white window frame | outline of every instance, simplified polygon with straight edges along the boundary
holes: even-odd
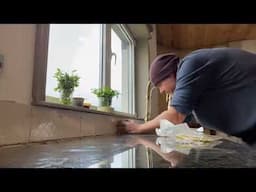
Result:
[[[135,48],[135,39],[127,26],[123,24],[116,24],[108,25],[107,23],[106,28],[106,43],[102,43],[106,45],[106,59],[105,68],[106,72],[105,74],[104,81],[101,83],[105,86],[110,86],[111,84],[111,61],[112,57],[111,42],[111,28],[117,29],[118,31],[122,32],[126,39],[129,43],[131,45],[129,51],[131,55],[130,54],[131,57],[128,64],[128,72],[127,76],[128,84],[128,92],[131,94],[128,94],[128,98],[124,98],[121,100],[126,101],[128,101],[128,113],[131,114],[135,114],[135,66],[134,68],[135,58],[134,54]]]

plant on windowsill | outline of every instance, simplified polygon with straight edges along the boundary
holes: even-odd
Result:
[[[121,94],[116,90],[114,90],[109,87],[106,86],[101,88],[95,89],[91,89],[92,93],[96,95],[98,97],[99,101],[99,107],[97,109],[101,111],[110,112],[114,111],[113,110],[112,106],[111,108],[112,102],[112,98],[116,96],[117,97]]]
[[[71,98],[75,88],[79,86],[79,81],[80,77],[74,74],[76,71],[77,70],[73,70],[71,74],[69,74],[66,72],[62,72],[58,67],[57,70],[54,76],[57,80],[58,83],[56,88],[53,90],[60,92],[61,96],[61,103],[66,105],[70,105],[71,103]]]

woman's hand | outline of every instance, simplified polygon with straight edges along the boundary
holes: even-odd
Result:
[[[135,123],[133,120],[122,120],[124,121],[119,121],[117,124],[117,130],[118,134],[122,134],[129,133],[136,134],[140,133],[140,124]]]

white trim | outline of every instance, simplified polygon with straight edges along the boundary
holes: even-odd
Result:
[[[135,49],[133,43],[131,48],[130,46],[131,59],[129,67],[129,74],[130,72],[129,77],[129,89],[131,92],[129,100],[129,112],[133,114],[135,114],[135,59],[134,54],[135,50],[133,49]]]
[[[129,41],[134,45],[134,48],[136,46],[136,42],[134,37],[132,33],[130,31],[126,24],[121,24],[119,25],[121,29],[124,33]]]
[[[103,86],[109,86],[110,88],[111,82],[111,60],[112,56],[111,45],[111,25],[106,24],[106,39],[105,44],[104,44],[106,48],[105,53],[106,54],[105,61],[105,74]]]
[[[135,69],[134,71],[135,67],[134,68],[135,62],[134,52],[135,46],[135,40],[132,34],[129,30],[127,26],[122,24],[121,23],[120,27],[123,32],[125,35],[131,46],[129,47],[130,49],[129,51],[131,55],[130,59],[129,68],[129,75],[128,73],[129,79],[128,88],[130,92],[129,96],[128,94],[129,105],[128,112],[134,114],[135,114]]]
[[[125,100],[128,100],[128,106],[127,112],[131,114],[135,114],[135,65],[135,58],[134,54],[135,50],[135,40],[132,34],[126,26],[127,25],[121,24],[112,24],[111,26],[113,29],[115,31],[123,36],[123,40],[128,42],[129,47],[128,49],[129,55],[129,59],[127,63],[128,67],[127,65],[128,74],[127,75],[128,85],[127,90],[128,88],[128,94]]]
[[[106,74],[105,74],[106,58],[106,48],[107,50],[106,43],[106,24],[102,24],[101,26],[100,33],[101,31],[100,37],[101,35],[100,44],[101,42],[100,49],[101,49],[100,52],[100,63],[99,72],[100,70],[99,79],[99,87],[102,87],[105,83],[105,78]]]

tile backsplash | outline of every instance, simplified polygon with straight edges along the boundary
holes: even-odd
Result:
[[[22,143],[35,142],[60,139],[80,137],[100,135],[111,135],[116,133],[115,125],[115,121],[126,118],[105,115],[82,112],[68,110],[48,108],[49,107],[32,106],[13,102],[5,101],[0,101],[0,120],[1,124],[0,129],[0,145],[18,144]]]

